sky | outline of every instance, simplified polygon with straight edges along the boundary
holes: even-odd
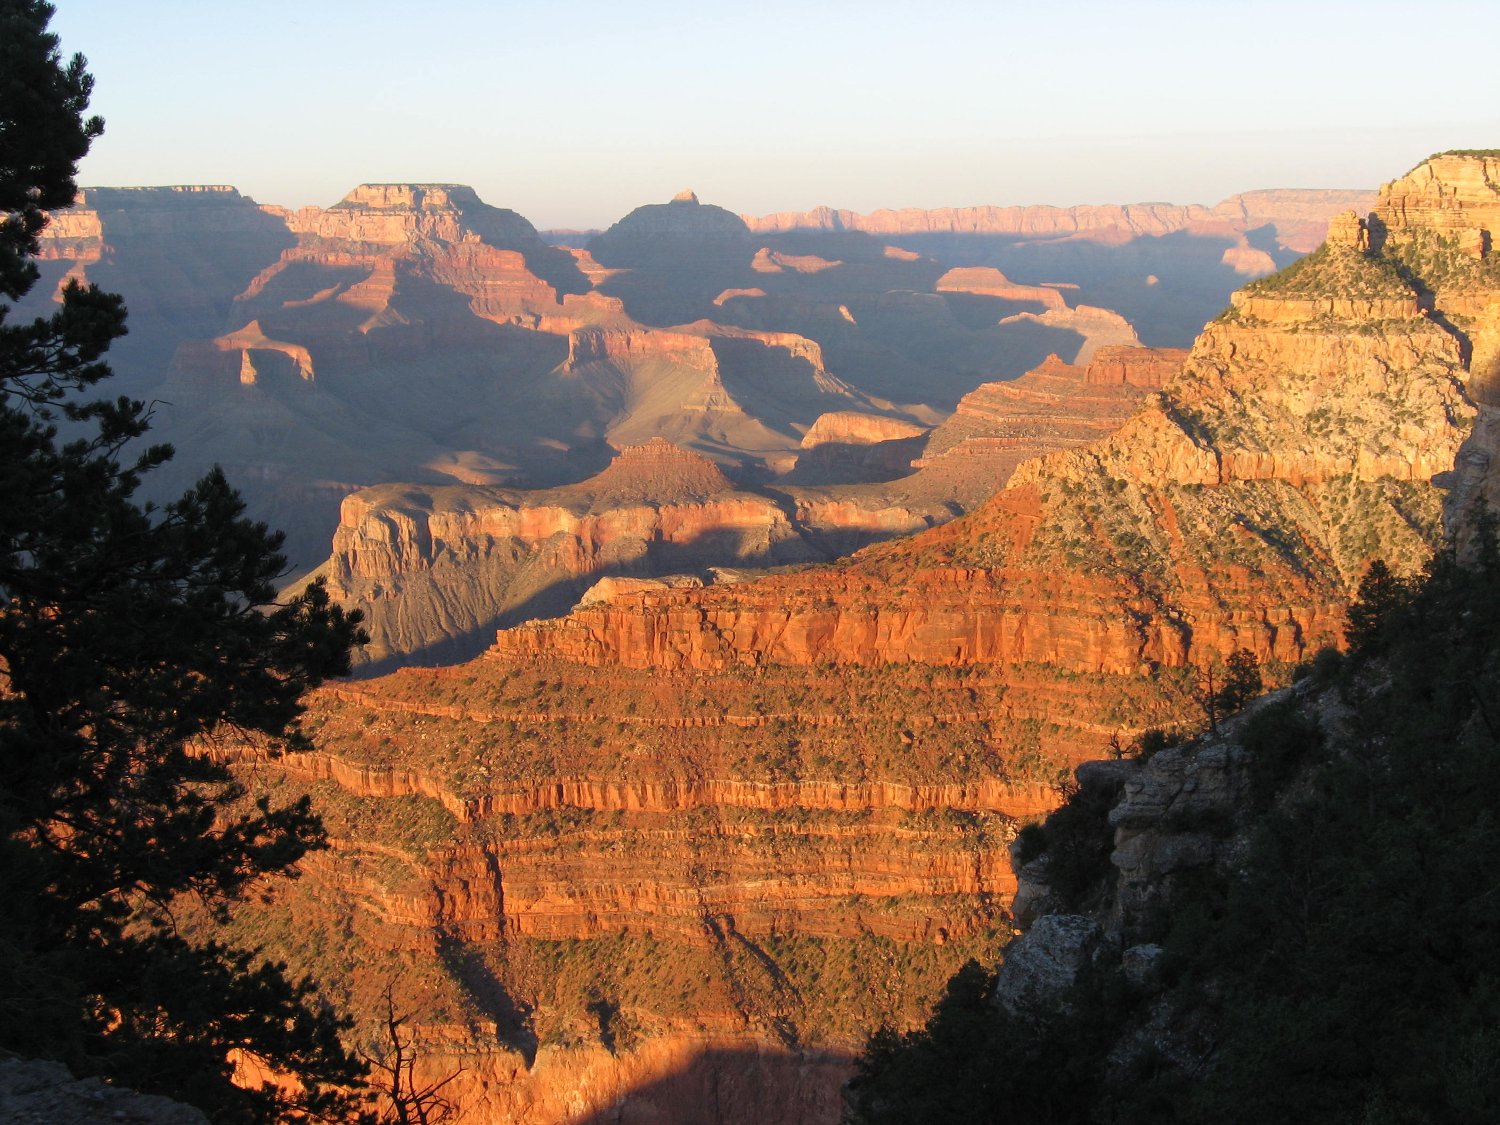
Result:
[[[1500,38],[1500,4],[1490,0],[1226,3],[1221,0],[925,0],[738,0],[613,0],[54,0],[62,51],[86,55],[106,130],[80,168],[82,185],[229,183],[263,203],[329,206],[360,182],[453,182],[471,184],[488,203],[517,210],[541,228],[603,228],[635,207],[692,187],[702,199],[748,215],[829,205],[863,212],[885,207],[1217,201],[1238,191],[1274,187],[1375,188],[1440,149],[1500,147],[1500,68],[1489,61]]]

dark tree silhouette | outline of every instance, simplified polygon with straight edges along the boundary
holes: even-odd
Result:
[[[336,1088],[357,1079],[363,1067],[339,1045],[340,1019],[321,1007],[311,981],[294,982],[254,954],[185,938],[173,923],[172,903],[191,894],[219,913],[255,878],[287,872],[307,850],[324,845],[321,826],[305,802],[283,809],[248,801],[223,768],[194,750],[195,742],[222,730],[259,741],[269,753],[298,739],[299,698],[325,678],[347,672],[349,647],[361,639],[357,618],[332,605],[319,585],[278,603],[274,583],[286,567],[277,535],[243,517],[243,503],[217,470],[162,509],[134,500],[143,476],[172,456],[169,446],[138,447],[150,414],[141,401],[90,397],[110,372],[102,356],[126,328],[121,298],[73,283],[52,316],[13,325],[0,302],[0,902],[0,1047],[62,1059],[75,1068],[200,1104],[221,1121],[290,1120],[352,1104]],[[81,55],[65,63],[47,27],[54,9],[38,0],[0,0],[0,298],[14,303],[35,285],[37,239],[50,211],[73,202],[75,166],[104,125],[85,116],[92,84]],[[301,1080],[301,1088],[240,1089],[231,1080],[234,1053]]]
[[[438,1080],[419,1082],[416,1075],[418,1049],[416,1037],[406,1028],[411,1018],[409,1013],[398,1013],[394,998],[394,987],[388,982],[383,990],[382,1040],[377,1051],[360,1053],[375,1076],[374,1083],[384,1093],[387,1105],[380,1119],[381,1125],[441,1125],[455,1112],[455,1105],[441,1093],[462,1071],[455,1071]]]
[[[1248,649],[1241,648],[1234,651],[1222,665],[1216,663],[1208,665],[1204,670],[1196,694],[1211,732],[1218,733],[1220,720],[1229,717],[1242,709],[1263,691],[1263,681],[1254,654]]]

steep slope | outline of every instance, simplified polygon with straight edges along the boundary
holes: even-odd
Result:
[[[1012,383],[988,384],[964,399],[957,414],[928,438],[929,455],[913,474],[913,458],[922,452],[924,430],[894,418],[850,412],[824,413],[807,433],[795,470],[770,486],[738,490],[711,461],[657,438],[625,447],[603,472],[578,484],[527,492],[482,487],[393,485],[361,490],[345,499],[325,572],[335,598],[364,612],[371,639],[361,660],[376,667],[413,658],[425,663],[466,658],[490,645],[495,626],[563,613],[603,575],[647,577],[681,572],[712,581],[710,569],[830,560],[872,542],[925,529],[979,506],[1026,457],[1090,441],[1120,425],[1143,396],[1152,374],[1181,361],[1180,354],[1106,348],[1087,370],[1052,362]],[[887,461],[882,484],[842,484]]]
[[[110,353],[121,393],[140,394],[155,387],[182,339],[208,337],[220,332],[237,295],[296,241],[281,212],[262,207],[230,186],[176,186],[135,188],[89,188],[81,192],[74,207],[53,217],[41,240],[42,281],[16,312],[21,316],[43,313],[60,285],[73,278],[127,296],[131,333]]]
[[[293,211],[259,204],[226,187],[90,189],[43,236],[45,281],[21,316],[43,309],[56,286],[75,276],[124,293],[133,331],[113,356],[121,390],[156,402],[155,430],[179,450],[175,464],[151,482],[165,500],[217,462],[246,493],[252,513],[288,530],[290,555],[300,568],[325,555],[342,497],[360,487],[391,482],[543,487],[579,480],[603,467],[614,447],[664,436],[754,480],[781,472],[799,455],[801,438],[823,413],[856,412],[931,427],[981,382],[1018,376],[1053,352],[1079,363],[1097,346],[1134,340],[1135,327],[1110,298],[1074,288],[1113,249],[1100,242],[1078,243],[1084,257],[1039,264],[1012,293],[982,292],[944,262],[857,231],[753,232],[736,216],[688,197],[639,210],[596,239],[598,254],[549,246],[520,215],[486,204],[461,184],[363,184],[334,206]],[[1237,275],[1226,265],[1194,290],[1217,306]],[[1190,247],[1162,246],[1166,262],[1199,253]],[[864,479],[901,466],[877,457]]]
[[[767,497],[738,491],[712,462],[658,439],[626,448],[599,474],[576,485],[530,493],[456,487],[427,489],[396,485],[358,492],[344,501],[328,573],[331,593],[343,603],[364,609],[371,638],[362,658],[377,663],[395,654],[473,655],[450,647],[509,615],[517,619],[563,612],[601,575],[651,574],[741,563],[765,565],[814,557],[780,507]]]
[[[1374,553],[1412,566],[1429,552],[1438,506],[1425,476],[1451,462],[1470,413],[1463,389],[1471,343],[1456,317],[1489,315],[1496,288],[1444,286],[1397,256],[1395,192],[1388,188],[1374,221],[1349,220],[1305,267],[1253,286],[1185,357],[1102,358],[1097,383],[1148,394],[1143,408],[1111,438],[1027,463],[978,513],[838,564],[707,586],[619,582],[566,618],[503,631],[486,657],[452,669],[408,671],[316,697],[310,724],[321,750],[260,767],[265,782],[326,800],[340,847],[281,904],[248,909],[240,923],[312,969],[333,965],[366,1001],[388,979],[431,1016],[427,1065],[436,1073],[463,1057],[472,1119],[525,1120],[529,1104],[546,1120],[675,1104],[734,1072],[720,1064],[756,1053],[756,1087],[705,1112],[711,1121],[832,1121],[841,1062],[875,1022],[910,1025],[950,969],[1008,936],[1006,854],[1019,818],[1053,802],[1058,772],[1116,736],[1176,722],[1196,706],[1194,668],[1243,645],[1268,661],[1293,660],[1341,634],[1345,593]],[[1361,248],[1376,230],[1387,231],[1385,251]],[[1443,197],[1469,192],[1445,171]]]
[[[1494,1020],[1491,949],[1496,939],[1494,790],[1500,746],[1490,718],[1500,700],[1500,622],[1492,595],[1497,565],[1495,495],[1479,487],[1445,513],[1445,547],[1420,577],[1405,582],[1372,570],[1349,614],[1348,655],[1321,653],[1292,687],[1256,701],[1242,714],[1189,740],[1153,738],[1131,759],[1084,763],[1067,805],[1017,838],[1015,918],[1024,929],[989,980],[972,966],[953,980],[938,1014],[916,1036],[872,1048],[860,1061],[850,1119],[862,1125],[1036,1114],[1121,1122],[1424,1119],[1483,1120],[1496,1095],[1486,1038]],[[1446,157],[1419,168],[1392,189],[1418,188],[1423,244],[1474,245],[1481,193],[1451,193],[1430,165],[1447,165],[1449,185],[1474,170]],[[1485,304],[1482,251],[1461,262],[1447,285]],[[1457,477],[1495,451],[1478,427],[1460,451]],[[1391,207],[1378,230],[1395,240],[1412,238]]]
[[[1375,202],[1373,191],[1283,190],[1242,193],[1213,206],[1145,204],[1057,207],[982,207],[923,210],[878,211],[867,215],[829,209],[745,219],[752,229],[766,236],[786,231],[859,232],[895,242],[955,266],[998,268],[1024,285],[1064,280],[1075,284],[1080,302],[1117,311],[1129,320],[1145,344],[1181,347],[1223,304],[1229,291],[1249,278],[1269,274],[1320,244],[1333,215],[1352,208],[1364,212]]]
[[[180,471],[167,484],[182,484],[207,461],[219,461],[248,490],[256,511],[288,528],[294,560],[324,555],[339,500],[356,486],[401,479],[425,486],[457,481],[473,485],[555,484],[602,468],[609,448],[664,435],[735,467],[757,468],[796,449],[802,430],[828,409],[888,410],[829,373],[815,344],[798,336],[700,322],[671,329],[648,328],[629,318],[619,301],[592,288],[614,276],[589,259],[544,244],[522,216],[483,203],[469,187],[434,184],[361,185],[333,208],[273,214],[297,241],[252,277],[228,305],[216,336],[179,343],[161,395],[171,402],[164,429],[180,449]]]
[[[1002,494],[969,520],[897,547],[879,549],[827,574],[813,595],[792,575],[723,594],[661,594],[662,617],[650,599],[628,607],[592,607],[572,618],[508,632],[500,637],[500,653],[552,653],[603,664],[666,660],[703,670],[764,661],[875,663],[886,661],[1040,663],[1065,676],[1204,661],[1244,646],[1262,659],[1291,660],[1336,636],[1337,606],[1376,547],[1411,566],[1423,556],[1437,506],[1425,481],[1452,457],[1471,413],[1462,392],[1464,343],[1436,320],[1393,262],[1340,241],[1286,274],[1251,287],[1197,342],[1184,370],[1115,436],[1096,447],[1025,465]],[[651,638],[645,650],[630,651],[624,636]],[[922,589],[921,596],[890,598],[889,589]]]

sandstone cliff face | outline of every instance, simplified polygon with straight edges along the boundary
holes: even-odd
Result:
[[[1200,661],[1246,646],[1263,659],[1294,660],[1340,637],[1340,607],[1367,560],[1378,553],[1410,567],[1422,559],[1438,513],[1427,479],[1448,466],[1472,414],[1464,394],[1466,349],[1430,296],[1409,284],[1390,261],[1336,243],[1287,274],[1258,284],[1200,338],[1179,373],[1116,436],[1094,446],[1022,465],[1006,490],[970,518],[897,547],[880,547],[815,582],[792,575],[722,591],[660,592],[589,607],[570,618],[503,632],[495,653],[516,660],[550,654],[591,664],[712,669],[777,662],[877,665],[888,660],[1045,666],[1058,676],[1114,674]]]
[[[1306,251],[1315,247],[1329,218],[1343,210],[1369,208],[1374,193],[1363,191],[1280,191],[1244,192],[1209,208],[1194,205],[1142,204],[1062,208],[1049,206],[882,210],[867,215],[824,207],[809,211],[744,218],[753,231],[815,230],[856,230],[880,234],[945,233],[1015,234],[1033,236],[1066,236],[1121,237],[1168,234],[1198,225],[1221,223],[1245,231],[1269,224],[1287,227],[1292,238],[1305,239],[1305,227],[1315,228],[1317,238],[1296,248]]]
[[[920,674],[901,684],[836,685],[797,670],[739,679],[730,708],[704,710],[695,678],[658,670],[608,676],[548,661],[520,671],[492,659],[450,669],[419,670],[318,694],[308,720],[321,750],[258,760],[247,775],[273,781],[281,798],[312,792],[337,843],[272,903],[252,904],[241,921],[260,937],[285,934],[294,969],[317,970],[360,1006],[393,979],[402,999],[422,1010],[422,1063],[437,1078],[461,1063],[462,1121],[570,1120],[614,1106],[676,1105],[708,1075],[748,1082],[743,1105],[718,1107],[694,1120],[834,1122],[849,1057],[871,1025],[919,1019],[939,983],[969,956],[989,956],[1007,933],[999,906],[1014,890],[1005,861],[1015,819],[1049,807],[1052,791],[1023,754],[996,756],[1006,717],[992,686],[958,671],[935,682]],[[950,755],[949,781],[924,781]]]
[[[1187,352],[1126,347],[1100,348],[1086,367],[1063,363],[1056,355],[1018,380],[985,384],[962,400],[954,414],[932,432],[917,466],[928,476],[957,483],[981,475],[1000,488],[1021,464],[1036,457],[1095,441],[1119,428],[1137,409],[1148,388],[1157,387],[1180,368]]]
[[[1111,736],[1174,723],[1193,707],[1194,664],[1245,646],[1265,660],[1294,660],[1341,635],[1343,597],[1372,554],[1413,565],[1427,552],[1437,504],[1422,475],[1455,451],[1467,419],[1464,315],[1479,324],[1486,290],[1441,285],[1358,251],[1358,225],[1303,270],[1258,286],[1183,356],[1100,351],[1087,370],[1053,361],[1013,388],[984,387],[954,419],[936,463],[1030,413],[1079,443],[1028,463],[982,509],[907,540],[873,547],[844,563],[739,581],[733,573],[675,582],[613,582],[567,618],[505,630],[484,658],[451,669],[415,669],[316,696],[308,720],[320,754],[267,760],[255,772],[286,795],[315,792],[338,842],[280,902],[253,906],[252,933],[275,933],[296,967],[345,964],[353,993],[393,975],[429,1016],[430,1058],[463,1061],[473,1120],[569,1120],[681,1102],[730,1072],[713,1061],[753,1056],[766,1093],[712,1109],[707,1119],[833,1121],[845,1056],[880,1021],[910,1026],[958,963],[990,954],[1010,933],[1005,857],[1019,817],[1046,806],[1060,768],[1097,753]],[[1233,756],[1157,757],[1119,822],[1121,864],[1141,877],[1192,868],[1208,848],[1191,826],[1235,788]],[[394,566],[390,543],[422,555],[425,513],[395,535],[377,530],[379,505],[360,515],[379,567]],[[1100,949],[1099,933],[1061,924],[1049,964],[1067,968]],[[1081,444],[1101,413],[1145,400],[1114,436]],[[490,517],[453,505],[454,552]],[[736,497],[701,469],[691,489],[710,505]],[[492,518],[512,538],[526,516],[515,506]],[[656,446],[647,459],[666,465],[681,456]]]
[[[600,574],[652,573],[750,561],[763,565],[809,558],[811,553],[788,516],[771,498],[737,491],[713,463],[656,438],[642,445],[626,447],[604,472],[577,485],[535,494],[454,488],[428,489],[396,486],[359,492],[344,500],[328,573],[331,592],[343,603],[363,609],[371,637],[362,659],[374,662],[458,642],[508,614],[533,615],[564,610]]]
[[[425,661],[477,653],[494,625],[564,612],[600,576],[700,573],[704,568],[827,560],[874,541],[926,530],[984,502],[1026,458],[1092,441],[1118,427],[1144,392],[1123,382],[1126,368],[1142,383],[1174,361],[1112,348],[1098,370],[1069,367],[1056,360],[1012,383],[990,384],[966,399],[953,419],[932,433],[921,460],[922,430],[898,419],[852,412],[824,413],[802,439],[804,450],[786,481],[758,492],[737,491],[713,463],[658,438],[627,448],[604,472],[577,485],[537,492],[396,486],[361,491],[344,500],[327,573],[334,596],[365,613],[372,640],[360,659],[373,665],[414,656]],[[598,330],[594,345],[616,349],[616,362],[643,338],[698,352],[705,364],[714,362],[710,344],[719,339],[763,341],[767,334],[712,332],[708,334]],[[709,367],[702,409],[728,409],[729,391]],[[615,593],[683,589],[679,586],[609,587]],[[886,483],[824,485],[854,476]],[[595,584],[589,602],[607,600]]]
[[[180,454],[153,482],[169,497],[217,461],[245,491],[255,515],[287,529],[296,566],[323,557],[344,494],[386,481],[542,486],[577,480],[602,467],[610,445],[636,444],[658,435],[760,476],[788,470],[804,434],[822,414],[854,411],[930,427],[980,382],[1021,374],[1052,351],[1077,360],[1099,346],[1132,340],[1133,321],[1090,309],[1115,308],[1114,297],[1070,288],[1091,267],[1088,255],[1027,272],[1020,306],[962,270],[858,232],[756,234],[734,215],[686,197],[630,215],[599,241],[598,254],[548,247],[521,216],[485,203],[461,184],[363,184],[334,206],[293,211],[254,203],[231,188],[90,189],[45,234],[37,312],[44,311],[49,286],[77,276],[123,293],[132,312],[132,331],[115,355],[122,391],[166,402],[157,424]],[[846,458],[830,447],[802,460],[800,483],[882,482],[896,475],[917,452],[893,446]]]
[[[283,217],[226,186],[177,186],[145,188],[90,188],[81,192],[74,207],[53,217],[41,239],[40,257],[47,280],[60,285],[73,278],[126,296],[131,332],[111,355],[119,375],[133,390],[158,377],[183,337],[209,337],[221,331],[233,299],[254,276],[294,242]],[[53,295],[39,286],[33,293],[32,306],[48,303]],[[43,307],[27,307],[27,312],[40,313]]]

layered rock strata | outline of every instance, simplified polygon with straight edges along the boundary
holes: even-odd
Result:
[[[460,640],[509,613],[525,616],[558,612],[572,604],[592,581],[603,574],[657,573],[747,562],[764,565],[813,557],[787,513],[769,497],[738,491],[712,462],[658,439],[625,448],[603,472],[579,484],[533,494],[469,488],[425,489],[399,485],[361,491],[344,500],[327,571],[333,596],[365,611],[371,639],[363,654],[368,662],[427,650]]]
[[[802,439],[803,451],[785,484],[757,491],[738,490],[712,462],[658,438],[626,448],[601,474],[575,485],[544,491],[396,486],[363,490],[345,499],[326,574],[335,597],[365,613],[371,640],[360,658],[376,666],[393,658],[449,659],[477,651],[490,640],[485,626],[562,613],[588,589],[591,604],[664,585],[596,585],[601,576],[649,576],[683,572],[716,581],[707,568],[826,560],[874,541],[924,530],[982,504],[1026,458],[1095,440],[1121,424],[1144,393],[1141,386],[1175,362],[1172,355],[1117,347],[1088,370],[1053,361],[1013,382],[988,384],[964,400],[955,416],[925,438],[922,428],[891,417],[851,412],[822,414]],[[818,486],[863,476],[886,484]],[[681,336],[702,344],[713,337]]]
[[[1005,491],[968,519],[903,544],[878,548],[814,581],[794,574],[728,590],[651,592],[584,608],[570,618],[503,632],[494,652],[504,660],[553,655],[590,664],[715,669],[775,662],[877,665],[892,660],[942,664],[1042,665],[1060,677],[1199,663],[1244,646],[1263,660],[1294,660],[1339,637],[1341,604],[1369,558],[1378,553],[1411,567],[1428,551],[1437,508],[1427,479],[1448,466],[1472,414],[1464,394],[1468,342],[1444,317],[1449,291],[1411,279],[1392,258],[1332,243],[1284,275],[1258,283],[1200,337],[1182,369],[1112,439],[1021,466]],[[1375,222],[1398,226],[1400,182],[1385,189]]]
[[[308,725],[324,756],[246,760],[246,776],[283,798],[314,792],[336,844],[301,880],[245,907],[245,933],[344,990],[368,1013],[387,981],[423,1016],[424,1066],[437,1074],[462,1065],[464,1109],[474,1121],[570,1120],[647,1114],[725,1082],[733,1096],[696,1103],[708,1121],[833,1121],[844,1058],[880,1022],[910,1027],[964,959],[988,956],[1009,932],[1003,858],[1019,815],[1044,805],[1061,767],[1123,733],[1174,721],[1193,705],[1192,663],[1238,647],[1289,660],[1340,631],[1338,598],[1374,551],[1416,561],[1434,510],[1419,471],[1455,445],[1465,416],[1463,351],[1439,294],[1369,333],[1349,305],[1320,305],[1318,275],[1396,300],[1380,261],[1335,246],[1297,283],[1279,282],[1290,311],[1244,306],[1207,332],[1179,372],[1151,391],[1125,376],[1050,375],[1081,387],[1151,396],[1115,438],[1028,463],[982,511],[900,543],[874,547],[846,564],[740,582],[618,584],[565,620],[506,631],[486,658],[452,669],[410,671],[314,699]],[[657,445],[638,453],[654,467],[607,480],[601,491],[656,488],[680,456]],[[726,498],[712,472],[697,467],[683,495]],[[418,518],[387,540],[425,549]],[[733,1074],[756,1074],[759,1091],[734,1085]]]
[[[123,391],[162,402],[156,427],[179,457],[151,482],[165,500],[217,462],[246,493],[254,514],[286,529],[295,565],[305,568],[324,555],[342,497],[358,487],[389,481],[543,486],[581,479],[604,465],[610,445],[636,444],[658,434],[755,476],[783,472],[800,456],[799,439],[822,413],[854,411],[930,426],[982,380],[1021,374],[1052,350],[1074,358],[1101,344],[1129,341],[1131,324],[1069,305],[1087,259],[1063,263],[1064,285],[1025,285],[1021,320],[1000,324],[1016,303],[960,284],[965,272],[855,232],[756,234],[734,215],[687,197],[640,210],[597,239],[595,252],[548,247],[521,215],[488,205],[461,184],[362,184],[333,207],[290,210],[257,204],[230,188],[88,189],[43,237],[45,284],[23,314],[45,311],[48,290],[74,276],[125,294],[133,329],[114,356]],[[814,468],[831,450],[804,461],[805,484],[889,479],[907,452],[893,448]],[[1113,294],[1088,294],[1086,304],[1115,308]]]
[[[1145,204],[1062,207],[1042,206],[882,210],[866,214],[824,207],[807,212],[793,212],[744,218],[751,229],[759,232],[797,230],[859,231],[883,235],[947,233],[1015,235],[1034,237],[1076,237],[1115,238],[1165,235],[1197,227],[1220,226],[1243,232],[1274,224],[1287,246],[1306,252],[1317,246],[1332,215],[1351,209],[1369,209],[1375,194],[1367,191],[1274,190],[1244,193],[1230,197],[1211,208],[1198,205]]]

